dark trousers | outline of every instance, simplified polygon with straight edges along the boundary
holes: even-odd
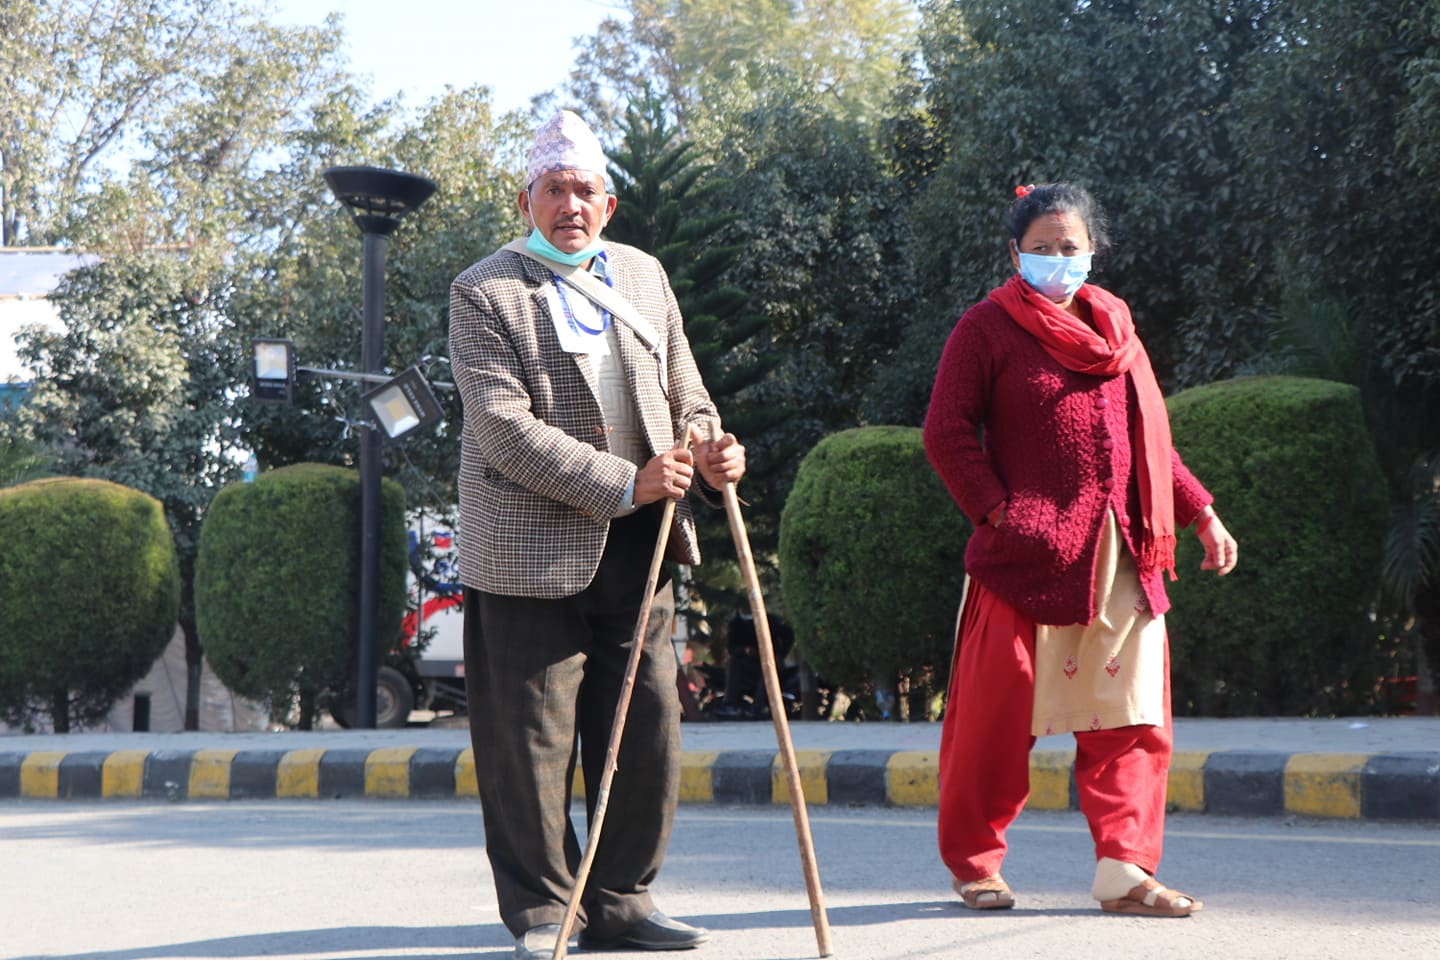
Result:
[[[465,590],[465,655],[470,727],[487,844],[501,918],[514,936],[536,925],[562,922],[582,854],[570,816],[571,788],[578,754],[585,785],[588,819],[593,816],[606,753],[658,529],[659,507],[614,521],[597,574],[585,591],[563,599],[536,599]],[[648,890],[663,860],[678,799],[680,770],[679,703],[675,685],[676,663],[670,639],[675,606],[668,578],[663,578],[654,599],[599,844],[586,885],[577,924],[602,938],[616,935],[656,910]]]

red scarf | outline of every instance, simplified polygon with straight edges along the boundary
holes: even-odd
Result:
[[[1074,296],[1090,307],[1094,328],[1035,291],[1017,274],[988,294],[1018,324],[1033,336],[1053,359],[1071,371],[1106,378],[1128,373],[1138,400],[1132,439],[1144,526],[1137,564],[1142,573],[1162,568],[1175,580],[1174,554],[1176,542],[1171,454],[1172,443],[1167,410],[1145,349],[1137,335],[1128,306],[1121,299],[1095,285],[1083,284]]]

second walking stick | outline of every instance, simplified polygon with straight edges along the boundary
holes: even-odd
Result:
[[[819,954],[821,958],[833,956],[829,927],[798,766],[790,733],[761,589],[734,483],[725,483],[722,490],[728,522],[744,577],[757,636],[757,645],[772,719],[784,768]]]

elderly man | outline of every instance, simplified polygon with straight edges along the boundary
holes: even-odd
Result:
[[[699,376],[667,276],[654,257],[600,237],[618,202],[606,189],[606,159],[597,138],[577,115],[564,110],[540,129],[528,156],[526,186],[517,201],[533,232],[468,268],[451,287],[450,358],[465,407],[460,488],[467,689],[477,777],[501,918],[515,938],[517,959],[550,957],[574,883],[581,852],[568,815],[577,753],[582,769],[591,816],[666,497],[677,501],[669,543],[671,559],[691,565],[700,560],[688,490],[715,504],[717,490],[745,473],[745,448],[719,426],[719,416]],[[679,711],[671,634],[674,600],[667,576],[655,595],[602,836],[586,885],[579,918],[581,948],[662,950],[694,948],[708,939],[708,931],[670,919],[656,909],[649,890],[662,862],[679,796]]]

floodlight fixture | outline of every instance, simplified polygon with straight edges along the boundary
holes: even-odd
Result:
[[[295,353],[293,343],[287,339],[269,338],[252,338],[252,395],[256,400],[268,402],[293,403],[296,377]]]
[[[410,367],[383,385],[363,395],[362,401],[370,411],[376,425],[389,440],[397,439],[417,429],[435,424],[443,420],[443,411],[430,385],[417,367]]]

